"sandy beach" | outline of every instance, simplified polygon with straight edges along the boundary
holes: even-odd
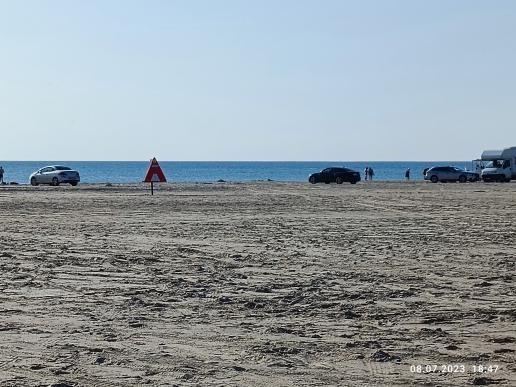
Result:
[[[0,386],[357,386],[434,385],[447,386],[493,384],[516,385],[516,184],[435,184],[420,182],[377,182],[352,185],[260,182],[250,183],[161,184],[153,197],[144,185],[82,185],[78,187],[0,187],[0,340]],[[479,367],[497,366],[497,372],[477,372]]]

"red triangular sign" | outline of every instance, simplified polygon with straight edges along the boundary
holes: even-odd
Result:
[[[165,176],[163,172],[156,159],[157,158],[153,158],[150,162],[150,164],[145,177],[144,182],[150,183],[151,182],[165,182],[167,181]]]

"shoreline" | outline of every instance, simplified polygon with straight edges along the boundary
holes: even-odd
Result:
[[[164,186],[169,186],[211,184],[262,184],[266,183],[273,184],[284,184],[303,185],[316,187],[325,186],[332,186],[345,187],[353,185],[346,183],[339,185],[335,183],[325,184],[323,183],[311,184],[307,181],[281,180],[259,180],[250,180],[198,181],[169,181],[165,183],[155,183],[155,187]],[[435,185],[439,186],[448,185],[459,185],[470,186],[474,185],[478,186],[487,185],[504,185],[516,182],[516,179],[509,182],[469,182],[465,183],[453,182],[444,182],[433,183],[429,181],[421,179],[412,179],[408,181],[404,179],[392,180],[393,179],[385,180],[376,179],[372,181],[366,181],[362,180],[356,183],[355,186],[372,185],[379,183],[384,184],[404,184],[408,185],[413,184]],[[64,183],[56,187],[45,185],[32,186],[28,183],[4,184],[0,184],[0,188],[17,187],[29,187],[35,189],[39,189],[47,187],[54,188],[61,188],[80,189],[80,187],[99,186],[118,186],[122,187],[125,186],[129,187],[149,185],[151,183],[139,182],[80,182],[77,187],[73,187],[68,184]]]

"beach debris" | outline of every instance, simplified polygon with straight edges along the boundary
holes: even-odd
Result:
[[[381,362],[395,361],[399,361],[402,359],[399,357],[394,355],[390,355],[390,354],[382,350],[379,350],[372,354],[371,357],[374,361]]]
[[[354,319],[360,317],[360,315],[350,310],[347,310],[343,312],[343,317],[346,319]]]
[[[96,358],[95,363],[96,364],[103,364],[106,360],[106,358],[101,356],[100,356]]]
[[[485,281],[483,281],[483,282],[472,285],[475,287],[486,287],[493,286],[493,284],[489,282]]]
[[[501,380],[494,379],[486,377],[475,377],[472,382],[473,385],[481,385],[500,384],[501,382]]]
[[[144,326],[144,324],[142,322],[138,321],[130,321],[129,323],[129,327],[134,328],[140,328]]]
[[[220,298],[219,296],[218,303],[221,304],[230,304],[234,302],[228,297],[226,296],[221,296]]]

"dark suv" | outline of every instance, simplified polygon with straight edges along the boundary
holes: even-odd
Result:
[[[341,184],[344,182],[348,182],[354,184],[361,180],[359,172],[352,170],[348,168],[338,167],[333,167],[324,169],[320,172],[309,175],[309,182],[313,184],[321,182],[328,184],[332,182],[336,182],[337,184]]]

